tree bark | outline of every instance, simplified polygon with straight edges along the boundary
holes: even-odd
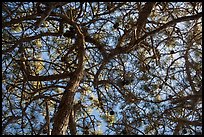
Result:
[[[54,119],[53,129],[52,131],[52,135],[65,135],[69,122],[69,117],[71,113],[73,106],[74,97],[76,90],[79,85],[81,80],[83,77],[83,70],[85,51],[84,44],[85,46],[85,40],[84,36],[81,31],[79,27],[75,25],[77,32],[77,39],[75,44],[78,48],[78,57],[77,55],[78,61],[77,68],[73,74],[70,78],[70,80],[66,88],[61,100],[58,110]]]
[[[74,98],[74,94],[75,94],[74,92],[66,91],[65,91],[60,104],[59,107],[58,111],[55,117],[54,122],[52,133],[52,135],[65,135],[68,125],[69,121],[69,116],[71,112],[73,102]]]
[[[56,114],[55,119],[54,117],[54,122],[53,126],[52,135],[65,135],[68,125],[69,121],[69,117],[71,113],[73,107],[73,103],[74,97],[76,90],[79,85],[80,81],[83,77],[83,68],[81,67],[82,68],[78,70],[80,71],[76,71],[76,72],[70,80],[69,84],[68,85],[65,90],[61,100],[60,104],[58,108],[58,112]]]
[[[77,132],[76,127],[75,116],[74,112],[75,114],[74,110],[72,110],[69,117],[69,124],[70,134],[72,135],[76,135]]]

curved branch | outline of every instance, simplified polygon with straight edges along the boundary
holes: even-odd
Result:
[[[70,80],[62,97],[59,107],[58,112],[57,112],[55,117],[54,122],[52,133],[52,135],[65,135],[69,122],[69,118],[72,110],[74,97],[76,90],[80,82],[83,77],[83,72],[84,66],[83,68],[84,63],[85,53],[85,38],[80,28],[71,20],[67,19],[67,20],[71,21],[71,22],[76,29],[77,35],[79,37],[77,37],[75,45],[77,46],[78,50],[78,56],[77,54],[78,61],[77,68],[70,79]]]
[[[159,32],[168,27],[180,22],[188,21],[198,19],[201,17],[202,17],[202,12],[199,13],[195,15],[182,17],[175,19],[171,21],[170,21],[162,26],[152,31],[148,32],[138,39],[132,39],[129,44],[126,45],[129,45],[125,47],[115,46],[118,48],[112,49],[112,50],[109,57],[112,58],[117,55],[119,54],[128,53],[135,49],[136,47],[137,49],[138,44],[142,41],[149,36],[153,35]]]
[[[136,40],[131,41],[128,45],[130,45],[126,47],[122,47],[120,51],[123,52],[121,51],[125,52],[129,52],[133,50],[140,42],[149,36],[153,35],[163,30],[164,29],[177,23],[187,21],[199,19],[201,16],[202,18],[202,12],[199,13],[195,15],[182,17],[175,19],[171,21],[170,21],[162,26],[156,29],[145,34],[140,38]]]

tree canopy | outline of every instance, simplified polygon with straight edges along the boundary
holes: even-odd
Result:
[[[197,2],[2,2],[2,135],[95,135],[99,134],[108,135],[123,135],[127,134],[134,135],[195,135],[202,134],[202,21],[202,2]]]

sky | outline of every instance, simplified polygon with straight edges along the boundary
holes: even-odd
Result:
[[[104,131],[105,131],[107,123],[103,121],[100,117],[98,112],[94,109],[92,113],[94,115],[99,119],[101,119],[102,123],[101,127],[103,132]],[[175,51],[182,50],[183,50],[183,45],[179,42],[181,41],[177,40],[175,45],[177,46],[175,48],[171,48],[174,49]],[[164,44],[160,44],[162,45],[157,48],[159,49],[161,53],[166,53],[167,47],[166,49]],[[119,117],[117,118],[121,118],[119,113],[120,109],[120,105],[116,106],[115,105],[114,111],[115,111],[117,116]],[[49,60],[51,60],[48,57],[48,53],[46,52],[42,52],[41,55],[42,59]],[[39,123],[44,121],[44,117],[38,114]],[[41,38],[42,50],[44,47],[45,51],[47,49],[43,46],[45,46],[42,39]],[[183,65],[183,60],[178,60],[177,64]],[[178,28],[182,29],[182,25],[184,24],[180,23],[176,25],[178,26]],[[125,65],[131,69],[131,64],[127,62],[126,63]],[[172,58],[176,58],[180,56],[179,54],[174,54]],[[113,24],[109,24],[107,28],[108,28],[108,29],[112,27],[111,25]],[[166,96],[161,95],[161,99],[166,98]],[[113,39],[113,43],[112,45],[114,46],[116,44],[114,40]],[[15,34],[16,36],[21,34],[22,33],[17,33]],[[38,46],[40,45],[39,43],[35,43],[37,47]],[[114,16],[119,16],[120,14],[118,13]],[[77,98],[81,96],[76,95],[76,99]],[[161,73],[165,73],[165,71],[161,71],[163,72],[159,72]],[[42,29],[41,31],[46,31],[46,29],[44,30]],[[51,52],[51,56],[53,54],[55,54]],[[26,32],[30,33],[29,30]],[[16,31],[18,32],[19,30],[17,29]],[[26,110],[29,112],[29,109]],[[54,43],[50,43],[48,44],[52,44]],[[51,70],[50,73],[52,73]],[[174,83],[171,84],[174,85]],[[137,85],[140,86],[140,85],[141,84]],[[51,90],[47,91],[50,92],[50,91]],[[120,34],[116,35],[117,36]],[[46,41],[45,38],[44,40]],[[113,31],[112,33],[114,33]],[[169,49],[171,49],[170,47]],[[95,92],[94,90],[93,92]]]

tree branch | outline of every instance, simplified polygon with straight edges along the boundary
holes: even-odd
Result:
[[[84,66],[83,68],[84,63],[85,51],[85,38],[80,28],[71,20],[72,23],[73,25],[76,29],[77,33],[77,37],[75,45],[77,46],[78,50],[78,54],[77,56],[78,60],[77,69],[76,69],[67,86],[61,100],[58,111],[54,120],[53,130],[52,131],[52,135],[64,135],[66,134],[67,126],[68,128],[69,119],[73,106],[73,102],[75,93],[77,88],[78,87],[80,82],[83,77],[83,72]],[[66,20],[68,20],[70,21],[69,19]]]

